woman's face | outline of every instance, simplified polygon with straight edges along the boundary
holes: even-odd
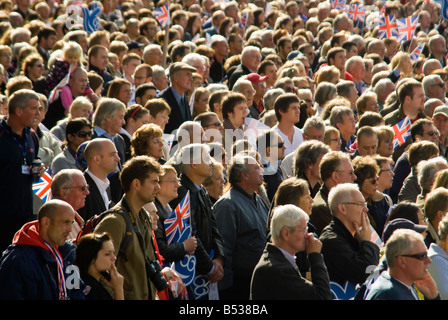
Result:
[[[207,111],[208,111],[208,102],[210,94],[211,93],[206,92],[202,94],[197,101],[195,101],[194,107],[196,110],[197,114],[203,113]]]
[[[379,180],[379,186],[381,190],[385,190],[391,188],[392,186],[393,181],[394,173],[391,166],[387,163],[382,163],[380,167]]]
[[[340,150],[342,143],[340,137],[336,134],[332,134],[330,138],[330,142],[329,144],[330,148],[334,151],[340,151]]]
[[[28,73],[33,79],[37,79],[41,77],[43,73],[44,69],[44,65],[42,60],[37,60],[31,65],[26,69],[28,69]]]
[[[157,124],[162,130],[165,130],[165,127],[168,122],[169,118],[169,114],[168,111],[161,111],[154,117],[153,118],[150,114],[150,122],[153,123]]]
[[[114,247],[113,242],[109,240],[109,241],[104,242],[102,247],[100,251],[99,251],[95,260],[91,262],[91,267],[97,271],[100,272],[107,270],[111,270],[113,265],[114,264],[116,260],[116,256],[114,254]]]
[[[394,149],[393,148],[394,146],[393,139],[386,139],[388,140],[383,140],[379,142],[378,146],[377,151],[378,154],[384,157],[390,157],[393,153]]]
[[[173,172],[167,172],[160,180],[159,185],[160,183],[160,189],[157,194],[158,196],[162,197],[167,200],[170,201],[177,198],[178,196],[178,189],[180,185],[179,182],[177,175]]]
[[[125,84],[120,87],[120,88],[118,96],[118,100],[122,101],[126,106],[131,98],[131,89],[130,85],[126,84]]]
[[[309,190],[307,190],[304,194],[300,196],[298,206],[299,207],[309,215],[311,215],[311,208],[314,201],[310,194]]]
[[[379,179],[376,175],[375,177],[365,179],[360,189],[367,201],[367,199],[372,197],[378,189],[379,182],[378,184]]]
[[[162,157],[163,157],[163,142],[162,137],[152,137],[148,142],[148,150],[147,152],[148,156],[151,156],[158,160],[159,159]]]
[[[91,110],[91,106],[87,105],[82,105],[81,107],[75,108],[71,111],[71,117],[73,118],[84,117],[88,119],[90,118]]]
[[[80,145],[85,142],[91,140],[91,128],[87,126],[85,126],[75,134],[73,135],[69,135],[72,137],[71,138],[69,142],[73,150],[77,150],[79,146]]]
[[[206,186],[206,188],[210,196],[214,198],[214,199],[218,199],[223,193],[225,182],[224,176],[222,171],[219,167],[214,167],[213,172],[211,178],[212,183],[210,185]]]

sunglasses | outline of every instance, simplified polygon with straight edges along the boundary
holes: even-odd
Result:
[[[438,135],[438,132],[433,131],[429,131],[428,133],[427,131],[428,136],[433,137],[431,136]]]
[[[90,131],[79,131],[75,134],[73,135],[77,136],[81,138],[86,138],[87,136],[91,137],[92,136],[92,132]]]
[[[85,186],[80,186],[66,187],[63,189],[74,189],[78,188],[81,189],[82,192],[86,192],[89,191],[90,187],[89,185],[83,185]]]
[[[223,124],[219,121],[216,121],[218,122],[208,124],[203,127],[215,126],[218,127],[222,125]]]
[[[371,178],[373,179],[369,182],[373,185],[375,184],[379,181],[379,177],[374,177],[376,178]]]
[[[424,261],[428,256],[427,252],[421,252],[423,253],[413,254],[405,255],[401,255],[401,256],[413,258],[421,261]]]
[[[284,144],[284,142],[280,142],[277,144],[277,148],[280,148],[278,149],[283,148]]]

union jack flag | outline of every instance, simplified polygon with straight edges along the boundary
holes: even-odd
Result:
[[[411,60],[413,63],[417,61],[420,56],[425,45],[425,43],[420,43],[413,51],[410,55]]]
[[[239,22],[239,27],[242,29],[246,29],[248,16],[248,12],[243,12],[241,16],[241,18]]]
[[[49,95],[48,102],[49,104],[57,100],[58,99],[63,88],[63,87],[67,86],[69,82],[72,69],[71,65],[70,64],[69,70],[67,74],[50,93]]]
[[[418,20],[418,16],[412,16],[405,18],[395,20],[397,21],[397,27],[399,35],[398,34],[397,40],[402,41],[412,40],[411,39],[414,34],[417,24]]]
[[[189,190],[185,196],[173,211],[170,216],[166,219],[164,223],[166,236],[167,236],[167,243],[169,244],[173,242],[179,242],[183,241],[189,237],[191,233],[191,227],[188,222],[190,218],[190,195]]]
[[[349,16],[354,22],[358,21],[362,22],[365,20],[366,12],[366,7],[360,4],[352,4],[348,6],[348,12],[347,12]]]
[[[396,37],[398,37],[398,32],[396,19],[394,15],[392,15],[386,16],[382,15],[379,17],[378,38],[380,39]]]
[[[331,8],[334,9],[341,10],[345,9],[346,5],[346,0],[331,0]]]
[[[411,129],[411,121],[410,119],[407,115],[404,119],[392,127],[394,131],[395,136],[393,141],[394,145],[394,150],[395,150],[405,143],[411,136],[410,127]]]
[[[51,190],[52,174],[51,169],[48,169],[39,180],[39,181],[33,184],[32,187],[33,192],[44,202],[47,202],[51,197]]]
[[[153,14],[160,24],[162,28],[166,28],[164,27],[171,24],[169,8],[168,5],[166,5],[164,6],[155,8]]]

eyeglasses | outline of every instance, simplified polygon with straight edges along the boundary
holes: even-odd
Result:
[[[363,207],[367,207],[367,203],[363,202],[348,202],[344,203],[341,204],[350,204],[359,206],[365,208]]]
[[[78,188],[81,189],[82,192],[88,192],[90,188],[90,186],[88,185],[83,185],[85,186],[80,186],[66,187],[63,189],[74,189]]]
[[[422,261],[424,261],[428,256],[427,252],[423,252],[421,253],[405,255],[401,255],[401,256],[406,257],[408,257],[416,259]]]
[[[381,169],[380,171],[380,175],[382,172],[390,172],[393,170],[389,169]]]
[[[307,233],[308,231],[308,227],[304,228],[302,228],[296,227],[295,230],[304,231],[302,232]]]
[[[284,144],[284,142],[280,142],[277,144],[277,148],[279,148],[279,149],[283,148]]]
[[[426,134],[431,137],[435,135],[439,136],[437,135],[439,135],[438,131],[428,131]]]
[[[161,183],[166,183],[164,182],[168,183],[175,184],[180,184],[180,179],[172,179],[174,180],[159,181],[159,185]]]
[[[205,127],[214,126],[218,127],[222,125],[223,124],[219,121],[217,121],[217,122],[205,125],[203,126]]]
[[[374,177],[376,178],[371,178],[373,179],[369,182],[373,185],[374,185],[379,181],[379,177]]]
[[[349,174],[349,175],[353,175],[354,173],[354,171],[352,170],[348,171],[340,170],[334,170],[337,172],[345,172]]]
[[[341,142],[343,141],[339,138],[334,138],[336,139],[330,139],[330,141]]]
[[[73,135],[80,137],[81,138],[86,138],[87,136],[91,137],[92,136],[92,132],[90,131],[79,131]]]

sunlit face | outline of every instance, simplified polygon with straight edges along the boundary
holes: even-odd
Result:
[[[111,240],[103,242],[102,248],[98,251],[97,257],[93,260],[91,264],[91,268],[92,268],[98,272],[106,271],[106,270],[110,271],[112,268],[117,258],[116,257],[114,253],[114,247],[113,242]]]
[[[176,173],[169,171],[160,179],[160,189],[158,193],[157,192],[157,197],[160,197],[170,201],[177,198],[178,194],[178,189],[180,185],[179,180],[176,174]]]
[[[314,201],[310,194],[309,190],[307,190],[304,194],[300,196],[298,204],[298,208],[299,207],[309,215],[311,215],[311,208]]]
[[[65,242],[71,231],[74,220],[75,213],[72,207],[68,204],[56,208],[57,213],[52,221],[48,218],[44,218],[50,221],[48,226],[46,230],[45,240],[52,246],[61,246],[65,244]]]
[[[150,122],[153,123],[157,124],[162,130],[164,130],[167,123],[168,123],[169,117],[169,113],[167,110],[159,112],[154,118],[151,114],[150,117]]]
[[[148,142],[148,149],[147,154],[150,156],[154,157],[156,159],[161,159],[159,158],[163,157],[163,141],[162,137],[152,137]]]
[[[245,102],[241,102],[235,106],[233,110],[233,112],[228,113],[228,118],[234,127],[235,128],[239,128],[244,125],[246,116],[247,116],[248,112],[248,108]]]

